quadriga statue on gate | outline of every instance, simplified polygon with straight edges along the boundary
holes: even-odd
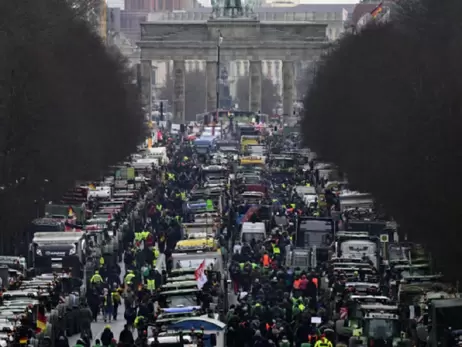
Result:
[[[255,8],[256,4],[255,0],[211,0],[212,10],[212,19],[229,18],[255,18]]]

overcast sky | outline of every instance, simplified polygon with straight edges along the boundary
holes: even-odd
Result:
[[[355,4],[359,2],[361,0],[307,0],[300,0],[301,5],[302,4]],[[119,7],[123,9],[124,5],[124,0],[107,0],[109,8],[110,7]],[[200,2],[206,6],[210,5],[210,0],[199,0],[199,2]]]

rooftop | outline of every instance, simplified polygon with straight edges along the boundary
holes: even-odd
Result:
[[[295,6],[279,7],[264,6],[256,8],[254,12],[258,13],[273,12],[277,13],[290,12],[298,12],[302,13],[309,12],[320,12],[324,13],[329,12],[340,12],[344,9],[348,11],[348,12],[352,12],[356,5],[354,4],[300,4]],[[193,12],[212,13],[212,8],[210,7],[201,7],[188,12]]]

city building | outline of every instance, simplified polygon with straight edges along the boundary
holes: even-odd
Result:
[[[121,30],[126,36],[126,37],[135,41],[139,39],[140,35],[140,23],[145,22],[147,19],[149,13],[158,12],[163,12],[184,11],[191,10],[200,6],[198,0],[124,0],[124,8],[121,12]]]

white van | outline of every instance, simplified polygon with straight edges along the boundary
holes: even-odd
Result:
[[[240,240],[241,244],[246,243],[250,243],[252,239],[255,239],[255,241],[264,241],[266,238],[266,231],[265,224],[261,222],[251,223],[253,222],[244,222],[242,226],[242,227],[240,235]]]
[[[155,147],[147,149],[147,157],[151,159],[156,158],[154,159],[158,159],[161,164],[167,164],[169,160],[168,159],[167,151],[166,147]]]

